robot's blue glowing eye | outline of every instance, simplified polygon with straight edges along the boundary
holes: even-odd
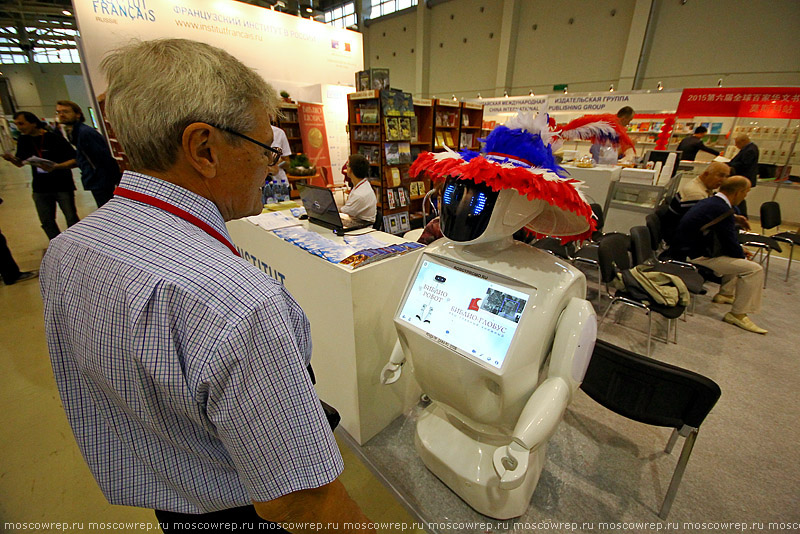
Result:
[[[470,206],[472,215],[478,215],[482,212],[485,207],[486,201],[486,195],[482,192],[478,192],[477,195],[473,196],[471,200]]]
[[[454,201],[453,196],[455,191],[455,187],[452,183],[446,186],[443,197],[444,203],[450,205]]]

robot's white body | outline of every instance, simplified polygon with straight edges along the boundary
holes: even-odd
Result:
[[[512,191],[502,191],[496,200],[499,216],[493,217],[480,238],[463,243],[442,239],[433,244],[420,257],[394,319],[400,341],[382,375],[386,384],[395,381],[406,358],[410,363],[415,379],[432,401],[419,417],[415,442],[417,450],[427,467],[474,509],[487,516],[505,520],[525,513],[543,467],[547,441],[555,431],[573,394],[581,382],[593,350],[596,333],[596,314],[585,299],[586,285],[584,274],[558,258],[511,239],[510,233],[530,219],[536,205]]]

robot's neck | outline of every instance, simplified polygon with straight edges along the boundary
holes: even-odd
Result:
[[[506,249],[514,245],[514,239],[510,236],[506,236],[499,239],[486,242],[481,242],[472,244],[458,245],[455,246],[466,253],[481,257],[491,257]]]

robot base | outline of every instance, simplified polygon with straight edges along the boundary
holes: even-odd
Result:
[[[521,516],[528,508],[532,494],[536,487],[544,463],[546,444],[531,453],[527,475],[520,486],[509,491],[498,488],[499,479],[493,465],[493,456],[496,449],[509,442],[493,444],[478,440],[465,434],[450,423],[444,410],[434,402],[423,411],[418,420],[415,441],[417,451],[427,468],[448,486],[463,500],[479,513],[496,519],[503,520]]]

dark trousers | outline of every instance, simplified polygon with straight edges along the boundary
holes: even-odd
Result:
[[[264,520],[257,515],[253,505],[202,514],[187,514],[167,511],[155,510],[155,514],[160,526],[165,533],[176,532],[201,532],[211,534],[227,534],[232,531],[258,531],[290,534],[276,524]],[[230,527],[231,522],[237,524],[235,528]],[[259,524],[263,525],[259,529]]]
[[[6,239],[0,231],[0,275],[5,283],[14,282],[20,277],[20,271],[8,248]]]
[[[115,187],[108,189],[90,190],[96,202],[98,208],[99,208],[111,199],[114,195],[114,191]]]
[[[74,191],[65,191],[65,192],[41,193],[33,192],[33,198],[42,228],[51,240],[61,232],[56,222],[56,205],[57,203],[66,218],[67,226],[71,226],[80,221],[78,216],[75,202]]]

